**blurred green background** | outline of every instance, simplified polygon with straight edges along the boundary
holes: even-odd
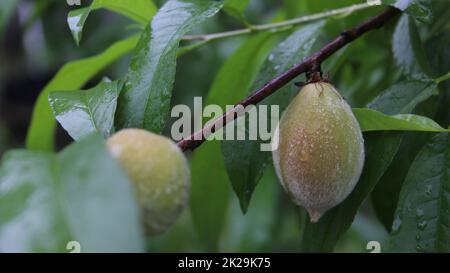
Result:
[[[135,32],[135,25],[125,18],[106,11],[99,11],[89,18],[84,31],[84,38],[79,48],[75,44],[66,23],[67,13],[72,9],[62,0],[22,0],[9,12],[7,2],[15,2],[10,0],[2,0],[0,10],[0,157],[7,149],[23,147],[34,103],[40,91],[65,62],[97,54],[114,42]],[[259,251],[282,252],[299,252],[301,233],[299,211],[287,199],[271,168],[265,174],[255,193],[247,215],[242,216],[237,198],[232,193],[225,231],[220,242],[220,251],[233,252]],[[391,22],[386,28],[371,33],[349,46],[325,63],[324,69],[354,107],[362,107],[401,76],[394,63],[391,50],[391,37],[395,22]],[[173,103],[192,105],[192,96],[205,96],[217,72],[226,59],[247,37],[236,37],[212,43],[190,52],[182,57],[178,61]],[[247,20],[254,24],[266,23],[279,13],[291,18],[364,2],[352,0],[311,0],[307,1],[293,0],[251,0],[246,13]],[[342,238],[335,252],[368,252],[366,246],[369,241],[378,241],[383,245],[387,238],[387,233],[374,215],[370,200],[366,200],[349,232]],[[188,209],[169,233],[149,240],[149,250],[161,252],[180,251],[205,251],[200,245]],[[379,12],[382,8],[372,8],[341,18],[335,18],[329,23],[316,46],[318,48],[341,32],[345,28],[350,27]],[[193,33],[208,33],[224,31],[243,27],[242,22],[221,12],[205,24],[196,29]],[[90,88],[103,77],[118,78],[126,72],[129,59],[123,58],[85,86]],[[57,144],[60,149],[72,141],[70,137],[59,127],[57,135]],[[165,1],[154,1],[159,7]]]

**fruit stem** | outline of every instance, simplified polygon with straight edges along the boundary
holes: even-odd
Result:
[[[322,74],[321,66],[319,62],[316,62],[311,65],[311,69],[310,70],[306,72],[307,83],[314,83],[318,82],[323,81]]]

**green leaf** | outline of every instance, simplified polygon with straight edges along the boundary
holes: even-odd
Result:
[[[119,128],[144,128],[156,133],[161,132],[164,128],[169,112],[172,89],[175,77],[177,51],[181,37],[198,24],[217,13],[223,5],[222,1],[199,0],[170,0],[160,9],[150,25],[146,28],[137,47],[126,77],[126,81],[119,100],[116,121]]]
[[[450,37],[450,28],[448,28],[430,37],[426,44],[426,48],[434,76],[440,79],[443,75],[447,75],[450,70],[450,62],[448,61],[450,58]],[[441,124],[446,125],[450,125],[450,111],[448,111],[450,103],[450,81],[448,80],[439,83],[438,87],[442,94],[438,108],[440,109],[435,119]],[[447,22],[447,26],[450,26],[448,18],[450,15],[450,9],[446,9],[445,13],[442,17],[443,22]],[[441,8],[447,4],[443,0]]]
[[[55,195],[57,174],[57,158],[50,154],[24,151],[10,151],[4,156],[0,171],[0,252],[60,252],[65,251],[65,247],[68,242],[73,240],[69,231],[56,193]]]
[[[418,26],[414,20],[409,16],[408,24],[408,28],[410,36],[409,41],[410,41],[410,45],[414,54],[415,59],[421,70],[428,78],[432,78],[432,71],[424,45],[424,43],[419,32]]]
[[[109,137],[113,132],[114,120],[114,116],[117,104],[117,100],[119,95],[119,86],[117,82],[105,82],[103,81],[95,87],[89,90],[52,92],[49,96],[49,101],[57,120],[73,139],[79,140],[95,132],[99,133],[105,138]]]
[[[426,45],[427,56],[428,56],[433,72],[434,77],[438,77],[450,71],[450,62],[448,61],[450,58],[450,50],[447,49],[450,48],[450,29],[448,29],[430,38]]]
[[[399,132],[369,132],[364,134],[366,156],[363,171],[358,183],[352,193],[339,205],[328,212],[315,224],[311,223],[306,219],[304,225],[305,229],[302,236],[302,250],[308,252],[315,252],[319,251],[328,252],[332,251],[339,238],[346,232],[351,225],[358,210],[361,205],[366,198],[372,191],[391,163],[399,148],[401,143],[403,134]],[[412,112],[417,105],[436,94],[436,86],[429,82],[409,81],[405,82],[401,82],[387,89],[371,102],[368,107],[384,113],[392,115],[401,114],[408,114]]]
[[[54,149],[54,134],[56,122],[49,104],[48,99],[50,92],[64,90],[74,90],[79,89],[99,72],[117,60],[124,55],[133,50],[138,40],[138,36],[134,36],[124,40],[117,42],[100,54],[92,57],[71,62],[64,65],[41,92],[35,105],[31,123],[27,137],[27,149],[51,151]]]
[[[19,1],[17,0],[2,0],[0,3],[0,40],[2,40],[4,31],[14,10],[16,6]]]
[[[406,114],[411,113],[418,104],[426,100],[432,96],[438,94],[437,86],[434,82],[424,81],[409,80],[407,81],[401,81],[390,87],[373,100],[372,102],[368,104],[368,107],[382,112],[389,115],[402,114]]]
[[[227,212],[230,188],[223,160],[221,156],[220,143],[215,141],[209,141],[197,148],[193,157],[190,162],[192,175],[192,184],[190,204],[193,220],[201,242],[206,247],[208,251],[217,251],[219,239],[225,224],[225,218]]]
[[[82,36],[82,32],[86,21],[91,12],[102,8],[110,10],[123,15],[133,20],[142,24],[147,24],[156,13],[157,9],[152,0],[134,0],[130,2],[129,0],[94,0],[90,6],[70,11],[67,19],[69,27],[77,45],[80,43]]]
[[[264,171],[267,164],[270,160],[270,152],[261,152],[260,147],[261,141],[251,141],[247,135],[246,140],[228,141],[222,141],[222,149],[227,169],[233,188],[239,199],[242,211],[246,212],[253,192]],[[284,41],[277,46],[270,54],[253,85],[252,91],[264,85],[271,79],[285,71],[308,55],[325,22],[321,21],[300,28],[292,34]],[[291,99],[296,93],[297,89],[294,85],[290,85],[278,91],[259,105],[279,105],[281,112],[287,106]],[[235,122],[227,126],[237,126]],[[243,128],[236,127],[235,132]],[[270,116],[267,120],[271,120]]]
[[[392,49],[393,47],[394,58],[397,64],[405,75],[410,78],[417,79],[425,79],[432,76],[430,66],[428,62],[425,50],[423,47],[414,19],[404,14],[400,19],[393,34]]]
[[[142,24],[148,24],[157,11],[157,8],[152,0],[135,0],[131,1],[127,0],[93,0],[95,1],[91,4],[92,10],[105,9],[121,14],[133,20]]]
[[[231,15],[240,19],[242,19],[245,17],[243,13],[249,4],[250,0],[225,0],[224,7],[224,11]]]
[[[387,231],[390,232],[392,226],[394,215],[398,200],[400,191],[409,168],[414,158],[430,136],[435,134],[419,133],[404,133],[401,137],[402,139],[401,144],[392,162],[379,181],[371,194],[371,200],[377,217],[384,226]]]
[[[191,199],[191,212],[202,243],[209,249],[217,249],[217,245],[224,226],[230,191],[228,178],[222,156],[220,152],[220,143],[205,143],[198,149],[194,153],[191,165],[193,174],[192,181],[192,196],[196,197]],[[215,104],[224,107],[228,104],[232,104],[241,99],[247,94],[251,84],[263,62],[277,39],[276,36],[270,33],[262,33],[248,39],[229,57],[220,70],[216,77],[208,94],[206,105]],[[216,183],[220,183],[219,187]]]
[[[401,137],[402,139],[401,145],[392,162],[392,163],[380,179],[372,193],[372,200],[376,214],[388,230],[390,231],[401,186],[405,178],[408,169],[413,159],[430,135],[425,133],[403,133]],[[429,99],[430,95],[437,94],[437,88],[434,83],[413,81],[411,82],[403,82],[393,86],[390,91],[386,92],[370,105],[373,107],[380,107],[384,104],[382,111],[386,113],[395,113],[399,111],[403,113],[411,112],[415,105],[419,105],[419,107],[415,107],[414,112],[428,116],[435,116],[437,109],[437,102],[442,100],[441,96],[434,96]],[[407,105],[401,109],[397,107],[399,99],[396,93],[406,99],[400,105]],[[416,98],[407,98],[406,93]],[[417,100],[424,101],[417,104]]]
[[[82,38],[82,33],[84,26],[84,25],[91,10],[91,7],[85,7],[87,8],[83,8],[75,10],[69,12],[67,19],[68,26],[77,45],[78,46]]]
[[[436,35],[441,32],[448,30],[449,23],[448,18],[450,14],[450,10],[448,8],[448,1],[440,0],[442,1],[432,1],[433,20],[430,26],[429,27],[430,30],[429,35]]]
[[[439,134],[432,139],[421,151],[415,159],[410,169],[401,191],[395,218],[392,229],[391,246],[392,250],[398,252],[450,252],[450,143],[448,134]]]
[[[431,0],[382,0],[382,4],[391,5],[403,11],[406,11],[407,14],[423,22],[428,23],[432,20]]]
[[[225,230],[221,239],[221,251],[226,252],[266,252],[279,247],[279,242],[276,237],[278,229],[282,229],[283,212],[280,212],[279,195],[281,187],[277,182],[275,171],[271,168],[267,168],[262,178],[258,187],[255,191],[254,197],[250,206],[247,214],[243,215],[238,202],[230,202],[227,225]]]
[[[371,195],[372,203],[377,217],[385,227],[387,231],[391,230],[401,188],[411,164],[421,149],[434,133],[412,132],[403,133],[401,145],[391,164],[377,184]],[[442,95],[433,97],[422,103],[415,108],[413,113],[424,115],[430,117],[435,117],[438,109],[438,107],[442,100]]]
[[[0,252],[68,252],[66,246],[71,240],[81,243],[81,252],[143,252],[143,239],[139,216],[139,210],[129,181],[115,160],[110,157],[101,138],[97,136],[90,136],[82,141],[70,146],[59,155],[26,151],[14,151],[7,154],[4,158],[0,173]]]
[[[431,119],[427,117],[417,115],[409,114],[401,114],[392,116],[386,115],[378,111],[366,108],[354,108],[353,111],[360,125],[362,131],[366,132],[371,131],[392,131],[390,130],[399,131],[411,131],[434,132],[446,132],[450,131],[449,129],[445,129]]]

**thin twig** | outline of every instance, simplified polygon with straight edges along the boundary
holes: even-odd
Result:
[[[444,75],[439,77],[436,79],[435,80],[436,83],[439,84],[442,82],[446,81],[450,79],[450,72],[448,72],[448,73]]]
[[[300,17],[293,19],[280,22],[260,25],[251,26],[247,28],[230,31],[209,34],[191,35],[187,35],[182,38],[182,40],[191,41],[193,40],[208,41],[208,42],[220,39],[237,36],[254,33],[254,32],[265,31],[269,30],[273,32],[283,31],[293,26],[307,22],[313,21],[337,15],[344,14],[349,14],[355,11],[369,8],[374,6],[366,3],[358,4],[345,7],[324,12]]]
[[[249,105],[255,105],[272,94],[303,73],[317,69],[323,61],[343,47],[371,30],[380,28],[388,21],[400,14],[400,10],[389,6],[385,11],[358,26],[343,32],[337,38],[326,45],[321,49],[302,62],[296,65],[287,71],[273,79],[258,90],[242,101],[237,104],[235,108],[229,111],[206,127],[194,133],[190,136],[178,142],[178,146],[184,151],[191,149],[192,150],[202,144],[205,140],[204,133],[208,131],[213,133],[223,127],[225,123],[234,120],[226,117],[232,117],[235,119],[238,113],[236,110],[239,105],[245,107]]]

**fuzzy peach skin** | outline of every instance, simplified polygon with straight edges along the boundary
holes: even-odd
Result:
[[[120,131],[107,140],[107,145],[109,150],[113,157],[117,159],[129,177],[134,186],[141,209],[145,228],[149,235],[154,235],[162,233],[168,229],[176,220],[187,205],[189,196],[190,186],[190,170],[186,159],[183,153],[173,141],[165,137],[157,135],[141,129],[125,129]]]
[[[353,190],[361,174],[364,162],[364,140],[358,123],[346,101],[331,84],[322,82],[308,84],[302,88],[283,114],[273,140],[274,147],[278,147],[273,153],[274,164],[279,180],[293,201],[307,210],[312,222],[317,222],[325,212],[342,202]]]

